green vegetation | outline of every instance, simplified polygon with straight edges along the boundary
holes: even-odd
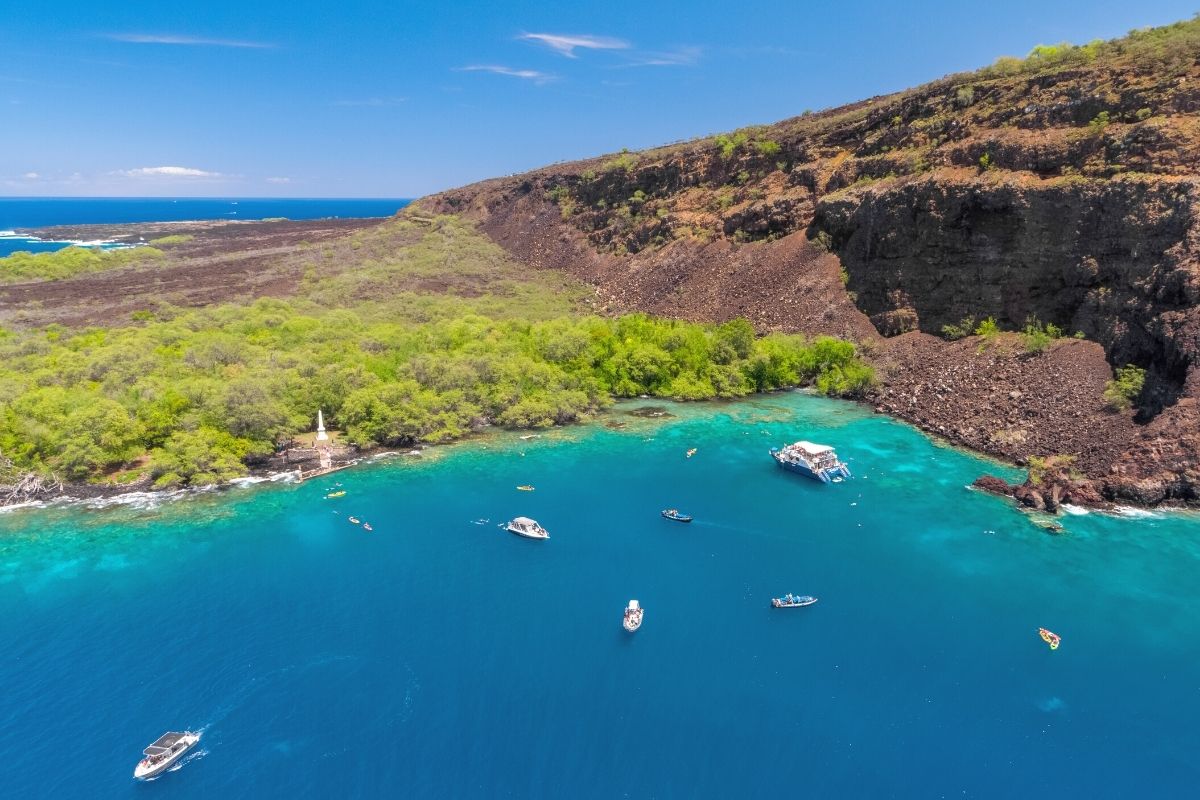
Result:
[[[155,246],[168,246],[182,244],[192,241],[195,237],[191,234],[172,234],[149,240],[149,244]]]
[[[400,219],[360,238],[360,250],[332,250],[359,261],[326,265],[323,253],[309,252],[323,267],[305,281],[304,296],[184,311],[163,306],[129,327],[69,331],[58,327],[0,334],[0,453],[18,468],[75,480],[128,480],[127,469],[148,470],[158,486],[203,485],[237,476],[312,425],[316,408],[357,445],[398,445],[454,439],[488,423],[512,427],[538,427],[573,422],[621,397],[648,395],[689,400],[739,396],[785,386],[812,385],[826,394],[855,395],[871,385],[874,375],[849,342],[775,334],[759,339],[746,321],[701,325],[631,315],[611,320],[582,312],[585,291],[557,273],[524,270],[460,219],[438,217],[427,226]]]
[[[736,132],[732,134],[720,134],[714,138],[714,143],[720,151],[722,158],[728,160],[734,155],[736,151],[747,143],[750,139],[745,132]]]
[[[953,324],[947,324],[942,327],[941,331],[944,337],[949,340],[957,340],[965,338],[970,335],[975,330],[976,318],[972,315],[963,318],[957,325]]]
[[[767,157],[772,157],[778,154],[781,150],[780,143],[767,139],[754,142],[754,146],[758,153]]]
[[[1143,390],[1146,373],[1145,369],[1132,365],[1115,369],[1115,378],[1107,383],[1103,395],[1105,400],[1114,411],[1126,411],[1131,407]]]
[[[1108,111],[1102,111],[1088,123],[1091,135],[1096,136],[1102,135],[1104,131],[1110,123],[1110,116]]]
[[[1041,353],[1047,349],[1053,341],[1064,336],[1064,330],[1050,323],[1042,324],[1035,318],[1029,318],[1021,335],[1026,352],[1033,354]]]
[[[1036,486],[1042,484],[1049,477],[1060,475],[1065,472],[1067,477],[1073,480],[1078,480],[1084,477],[1074,466],[1077,460],[1077,456],[1064,454],[1057,454],[1044,457],[1032,456],[1028,458],[1028,476],[1031,483]]]
[[[1152,115],[1151,109],[1147,108],[1140,108],[1136,113],[1136,119],[1139,121],[1143,121],[1150,118]]]
[[[960,108],[966,108],[970,106],[974,103],[975,99],[974,89],[969,86],[959,87],[956,93],[955,99],[956,105]]]
[[[989,171],[996,168],[990,153],[985,152],[979,159],[979,164],[981,171]]]
[[[989,317],[979,322],[974,331],[974,334],[979,336],[989,342],[993,340],[999,335],[1000,331],[999,327],[994,317]]]
[[[619,171],[630,172],[635,168],[639,160],[639,155],[632,153],[626,148],[621,150],[619,155],[606,162],[603,167],[604,171],[609,172]]]
[[[1124,57],[1137,61],[1140,70],[1178,69],[1190,66],[1195,52],[1200,48],[1200,17],[1160,27],[1133,30],[1125,37],[1107,41],[1095,40],[1083,45],[1072,45],[1066,42],[1055,45],[1037,45],[1025,59],[1002,57],[991,66],[979,71],[980,77],[995,77],[1040,71],[1050,68],[1066,67],[1090,63],[1098,58],[1108,59]]]
[[[0,283],[10,283],[37,280],[58,280],[85,273],[107,270],[161,257],[163,251],[150,247],[142,247],[108,250],[72,246],[53,252],[35,253],[20,251],[0,259]]]

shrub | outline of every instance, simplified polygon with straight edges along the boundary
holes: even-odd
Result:
[[[1115,370],[1115,378],[1107,383],[1102,396],[1113,411],[1125,411],[1132,407],[1133,403],[1142,392],[1145,380],[1146,370],[1131,364]]]
[[[604,168],[605,172],[613,172],[618,171],[631,172],[636,166],[639,159],[637,155],[632,153],[626,148],[621,151],[619,155],[605,163]]]
[[[995,318],[990,316],[978,323],[974,331],[975,335],[982,337],[985,341],[989,342],[993,340],[999,335],[1000,330]]]
[[[988,171],[996,168],[995,167],[991,154],[986,151],[979,159],[979,164],[981,171]]]
[[[754,146],[758,153],[768,158],[777,155],[781,150],[781,146],[773,140],[766,139],[755,142]]]
[[[1089,122],[1090,135],[1097,136],[1102,135],[1107,126],[1110,124],[1110,114],[1106,111],[1102,111]]]
[[[974,103],[975,97],[973,88],[969,86],[958,88],[955,97],[955,103],[960,108],[965,108],[970,106]]]
[[[1153,112],[1148,108],[1140,108],[1136,113],[1136,119],[1139,121],[1143,121],[1151,117]]]
[[[722,158],[727,160],[731,158],[739,148],[745,145],[748,141],[748,136],[743,132],[738,132],[733,134],[720,134],[714,138],[714,142],[720,151]]]
[[[1022,334],[1023,341],[1026,352],[1033,354],[1041,353],[1048,348],[1053,341],[1062,337],[1064,333],[1062,329],[1050,323],[1043,325],[1035,318],[1028,319]]]
[[[963,318],[957,325],[953,324],[947,324],[943,326],[941,330],[944,337],[950,340],[957,340],[962,339],[970,335],[975,328],[976,321],[974,316],[972,315]]]

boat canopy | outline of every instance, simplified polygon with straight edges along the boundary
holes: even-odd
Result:
[[[172,748],[184,738],[185,734],[177,732],[168,732],[159,737],[154,743],[144,749],[143,754],[149,756],[155,756],[170,752]]]
[[[524,526],[535,526],[537,525],[536,521],[530,518],[526,517],[515,517],[512,522],[517,525]]]
[[[805,441],[798,441],[793,446],[803,450],[810,455],[817,455],[832,452],[833,448],[830,446],[817,444]]]

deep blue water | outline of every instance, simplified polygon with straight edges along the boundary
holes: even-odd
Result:
[[[410,201],[404,199],[264,198],[0,198],[0,257],[19,250],[42,251],[59,249],[69,243],[42,241],[5,237],[4,233],[20,228],[36,228],[58,225],[93,224],[224,219],[251,220],[276,217],[292,219],[312,219],[332,217],[356,218],[390,216]]]
[[[1200,714],[1200,518],[1182,514],[1066,516],[1064,536],[1049,536],[1008,502],[963,488],[982,471],[1015,472],[933,443],[909,427],[843,403],[789,393],[732,404],[668,406],[676,418],[651,422],[615,413],[628,426],[557,429],[529,442],[505,435],[389,460],[301,485],[267,484],[212,493],[150,507],[63,508],[0,513],[0,797],[328,798],[1161,797],[1195,796]],[[834,444],[856,472],[845,484],[822,486],[776,469],[767,446],[803,437]],[[199,755],[147,787],[130,778],[142,747],[167,729],[204,730]],[[548,543],[518,539],[495,525],[525,513],[552,531]],[[808,609],[772,611],[768,599],[788,591],[818,595],[820,603]],[[647,608],[644,626],[632,637],[621,630],[621,608],[634,596]],[[696,515],[689,527],[659,518],[664,505]],[[1052,653],[1036,634],[1041,625],[1062,635],[1062,647]],[[352,513],[375,525],[371,534],[346,521]],[[323,498],[339,482],[346,498]]]

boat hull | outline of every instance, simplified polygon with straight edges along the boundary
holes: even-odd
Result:
[[[200,737],[196,736],[179,750],[151,767],[144,768],[140,762],[133,773],[136,780],[147,780],[152,779],[166,772],[173,766],[199,742]]]
[[[511,533],[524,538],[536,540],[545,540],[549,538],[549,533],[541,534],[527,531],[510,526],[506,526],[506,530]]]
[[[778,450],[769,451],[772,457],[781,468],[787,471],[799,474],[822,483],[828,484],[839,478],[847,478],[851,477],[850,471],[844,464],[832,469],[814,470],[803,463],[790,461],[781,457]]]
[[[776,598],[772,600],[772,607],[781,609],[794,608],[800,608],[810,606],[817,602],[817,598],[810,598],[801,602],[786,603],[781,598]]]

